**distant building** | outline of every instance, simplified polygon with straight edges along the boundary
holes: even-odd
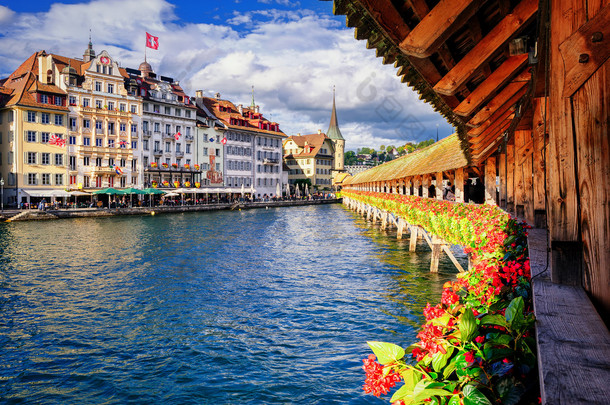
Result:
[[[344,160],[345,140],[343,137],[339,128],[336,110],[335,99],[335,92],[333,88],[333,102],[329,127],[326,133],[327,137],[333,142],[334,146],[334,160],[333,175],[344,171]]]
[[[197,125],[195,145],[195,162],[200,168],[202,172],[201,186],[219,187],[224,185],[224,153],[223,140],[226,140],[226,133],[227,127],[217,118],[213,112],[206,107],[203,101],[203,91],[198,90],[194,99],[197,110]]]
[[[357,174],[366,170],[370,169],[374,165],[358,164],[360,165],[352,165],[346,166],[344,167],[346,172],[353,176]]]
[[[218,93],[215,98],[202,97],[203,105],[221,121],[226,128],[225,133],[226,143],[224,147],[224,179],[225,187],[232,187],[238,190],[243,186],[247,191],[252,187],[259,198],[265,195],[275,195],[278,187],[282,190],[282,141],[287,137],[280,129],[278,123],[267,120],[260,112],[259,106],[255,104],[253,97],[249,107],[245,107],[241,104],[236,105],[229,101],[221,99]]]
[[[285,161],[290,170],[288,177],[289,183],[294,184],[299,180],[309,179],[313,187],[320,190],[330,190],[332,185],[333,171],[336,166],[335,161],[336,152],[334,142],[319,130],[317,134],[291,136],[285,140],[283,145]]]

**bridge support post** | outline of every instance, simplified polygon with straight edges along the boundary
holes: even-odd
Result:
[[[417,243],[418,237],[418,227],[416,226],[411,225],[410,228],[410,242],[409,251],[411,252],[415,252],[416,250]]]
[[[387,228],[388,222],[388,213],[386,212],[381,212],[381,229],[385,230]]]
[[[402,239],[402,237],[404,230],[405,223],[403,219],[399,217],[397,220],[397,239]]]
[[[436,235],[432,235],[432,251],[430,268],[430,272],[436,273],[438,270],[442,246],[442,243]]]

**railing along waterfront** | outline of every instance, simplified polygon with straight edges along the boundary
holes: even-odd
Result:
[[[419,341],[406,349],[390,343],[368,342],[378,361],[372,355],[363,362],[367,374],[364,389],[376,395],[386,394],[397,382],[403,381],[404,385],[394,394],[391,400],[417,403],[429,399],[436,399],[437,403],[498,403],[510,398],[518,399],[530,395],[537,395],[534,326],[531,299],[531,282],[527,244],[527,224],[517,222],[496,206],[467,204],[396,194],[343,190],[343,204],[362,212],[370,205],[389,212],[453,244],[461,245],[471,258],[473,267],[468,271],[458,274],[457,280],[444,285],[441,303],[434,306],[428,304],[424,310],[426,321],[418,335]],[[415,358],[414,366],[405,356],[408,352]]]

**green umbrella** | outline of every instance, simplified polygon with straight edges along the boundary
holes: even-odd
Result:
[[[129,195],[130,194],[149,194],[143,190],[131,187],[129,188],[128,188],[121,190],[123,194]]]
[[[105,194],[112,195],[121,195],[125,194],[121,191],[110,187],[108,188],[106,188],[94,191],[92,194],[97,195]]]
[[[155,188],[146,188],[142,190],[140,190],[144,192],[144,194],[154,194],[156,195],[165,194],[165,191]]]

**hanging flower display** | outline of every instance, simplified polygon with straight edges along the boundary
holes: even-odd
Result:
[[[152,187],[155,188],[159,187],[158,186],[158,183],[155,181],[152,182]]]
[[[174,181],[173,184],[175,188],[181,187],[180,186],[180,182],[178,181]]]
[[[200,188],[201,184],[200,182],[195,182],[195,186],[196,188]]]
[[[195,170],[198,171],[200,170],[200,166],[199,164],[195,164],[194,167]]]
[[[162,182],[163,187],[164,186],[165,187],[169,187],[169,181],[165,180]]]
[[[404,195],[344,190],[341,195],[396,214],[412,225],[417,225],[450,243],[465,246],[464,251],[471,256],[472,270],[458,274],[457,280],[444,285],[440,303],[426,306],[423,311],[425,321],[417,336],[419,341],[405,349],[392,343],[368,342],[374,354],[363,360],[366,374],[364,390],[377,396],[384,395],[397,383],[403,383],[390,399],[393,404],[468,404],[517,403],[526,393],[530,381],[535,380],[536,363],[530,269],[527,247],[527,225],[516,221],[499,208],[487,205],[463,204]],[[408,353],[413,357],[413,361],[408,360]]]
[[[190,164],[184,164],[184,168],[186,169],[190,169]]]
[[[172,168],[177,169],[178,168],[178,164],[177,163],[173,163],[171,164]]]
[[[184,186],[188,188],[189,187],[191,187],[191,183],[190,181],[186,181],[184,184]]]
[[[155,162],[151,162],[150,166],[152,167],[150,168],[157,168],[158,166],[159,165]]]
[[[164,168],[168,168],[168,164],[166,163],[162,163],[162,167]]]

